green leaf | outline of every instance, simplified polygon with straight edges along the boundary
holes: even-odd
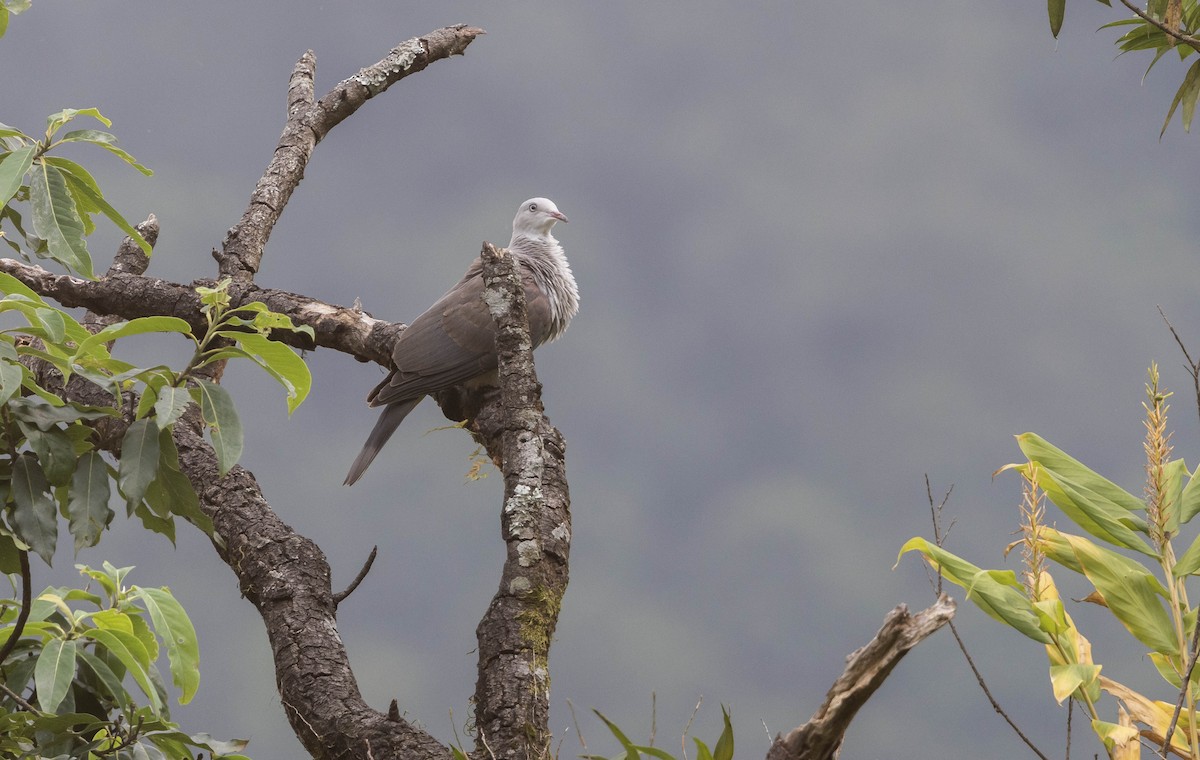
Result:
[[[1134,572],[1127,564],[1112,561],[1110,553],[1098,552],[1091,542],[1074,540],[1073,536],[1062,534],[1072,547],[1085,575],[1104,599],[1107,607],[1135,638],[1153,650],[1171,656],[1179,656],[1179,643],[1175,636],[1173,623],[1157,592],[1158,580],[1142,568]]]
[[[153,420],[148,418],[135,421],[130,425],[123,439],[121,455],[118,471],[118,485],[127,502],[133,504],[140,502],[144,498],[147,488],[156,477],[160,455],[158,429]]]
[[[127,710],[130,704],[128,695],[120,680],[108,665],[102,660],[85,649],[78,649],[77,654],[78,658],[92,671],[103,686],[107,696],[116,702],[123,710]]]
[[[210,427],[210,435],[218,461],[220,476],[224,476],[237,462],[242,454],[244,441],[242,428],[230,395],[222,386],[199,378],[192,394],[200,404],[203,418]]]
[[[1077,663],[1062,665],[1051,665],[1049,669],[1054,697],[1060,704],[1066,699],[1077,692],[1083,693],[1093,684],[1098,681],[1101,666]]]
[[[276,379],[284,388],[287,393],[289,414],[305,400],[311,388],[311,375],[304,361],[288,346],[277,341],[273,341],[258,333],[230,333],[223,333],[228,337],[235,339],[251,358]]]
[[[728,710],[722,705],[724,728],[714,748],[713,755],[713,760],[732,760],[734,749],[734,742],[733,731]]]
[[[66,696],[75,674],[76,660],[76,641],[54,638],[45,643],[37,661],[34,673],[39,705],[44,711],[53,713]]]
[[[1132,549],[1148,556],[1156,556],[1155,552],[1130,526],[1145,531],[1144,520],[1128,512],[1099,493],[1080,486],[1059,473],[1049,472],[1042,468],[1037,475],[1038,486],[1046,493],[1047,497],[1081,528],[1094,536],[1114,545]]]
[[[82,167],[68,160],[57,157],[45,157],[43,160],[61,169],[69,189],[79,206],[85,206],[103,214],[135,242],[147,256],[152,255],[153,250],[149,243],[143,239],[140,233],[112,206],[107,202],[91,177]]]
[[[64,125],[79,116],[90,116],[99,121],[107,127],[111,127],[111,121],[102,115],[97,108],[91,107],[82,109],[65,109],[49,116],[48,119],[47,133],[52,134]]]
[[[110,417],[119,416],[119,412],[111,408],[89,407],[72,404],[57,406],[43,398],[11,398],[7,405],[14,417],[31,423],[44,431],[61,424],[67,424],[80,420],[95,420]]]
[[[181,691],[179,699],[180,704],[187,704],[195,694],[199,684],[199,650],[195,630],[183,608],[167,589],[134,587],[130,595],[141,600],[150,614],[156,631],[166,646],[173,682]]]
[[[94,279],[91,262],[84,237],[83,223],[67,188],[65,180],[60,170],[43,162],[38,162],[32,168],[30,191],[33,230],[38,236],[46,240],[51,258],[88,279]]]
[[[1097,737],[1101,739],[1111,756],[1114,749],[1118,745],[1123,747],[1131,743],[1136,745],[1139,735],[1138,728],[1131,726],[1123,726],[1114,723],[1093,719],[1091,725]]]
[[[1160,132],[1160,139],[1164,134],[1177,107],[1183,102],[1184,110],[1182,116],[1185,131],[1190,131],[1190,126],[1197,99],[1198,88],[1200,88],[1200,60],[1196,60],[1189,69],[1174,97]]]
[[[1184,459],[1169,460],[1163,467],[1162,474],[1162,508],[1165,513],[1165,525],[1166,531],[1173,535],[1177,535],[1179,531],[1181,513],[1182,493],[1184,485],[1183,479],[1187,473]]]
[[[1051,643],[1051,638],[1040,626],[1039,617],[1024,594],[1023,589],[1011,571],[993,571],[983,570],[920,537],[914,537],[901,548],[897,562],[906,552],[919,551],[948,580],[966,589],[968,597],[987,614],[995,619],[1012,627],[1030,638],[1045,644]]]
[[[54,552],[57,538],[56,505],[47,492],[47,483],[41,467],[33,455],[27,452],[17,457],[13,462],[13,468],[11,488],[15,507],[12,517],[12,526],[17,536],[43,559],[49,566]]]
[[[78,459],[72,481],[67,508],[70,532],[73,536],[76,555],[81,548],[93,546],[98,542],[103,531],[111,521],[114,515],[108,504],[110,496],[109,478],[106,464],[98,452],[92,451],[83,455]]]
[[[697,760],[714,760],[712,754],[707,745],[698,738],[693,737],[693,740],[697,748]]]
[[[121,338],[139,334],[165,332],[173,332],[189,335],[191,330],[190,325],[182,319],[168,316],[138,317],[132,320],[120,322],[110,325],[80,342],[76,351],[76,355],[85,355],[93,351],[96,346],[102,346],[107,343]]]
[[[127,670],[137,684],[150,700],[156,714],[161,713],[163,705],[147,671],[150,665],[149,655],[142,643],[133,635],[117,631],[96,628],[83,630],[81,635],[97,642],[110,652]]]
[[[1051,31],[1054,38],[1057,38],[1063,22],[1065,13],[1065,0],[1048,0],[1048,12]]]
[[[0,157],[0,206],[6,205],[14,196],[23,183],[24,176],[29,172],[38,147],[35,145],[15,150]]]
[[[139,502],[133,507],[132,514],[140,519],[145,529],[164,535],[174,544],[175,540],[175,523],[170,517],[161,517],[156,514],[143,502]],[[155,484],[151,484],[152,492]]]
[[[6,359],[0,359],[0,404],[5,403],[17,393],[20,389],[24,374],[21,366],[17,362]]]
[[[1184,488],[1180,498],[1179,520],[1181,524],[1187,524],[1200,510],[1200,467],[1198,467],[1197,472],[1192,475]]]
[[[1016,436],[1019,446],[1028,459],[1038,463],[1042,469],[1077,484],[1081,488],[1104,497],[1108,501],[1128,511],[1135,512],[1146,508],[1143,501],[1111,481],[1105,478],[1034,433],[1027,433]]]
[[[170,426],[183,414],[191,400],[190,395],[186,389],[167,385],[157,391],[157,398],[154,404],[155,415],[159,428],[165,431]]]
[[[153,174],[151,170],[139,163],[128,153],[117,146],[117,140],[115,136],[109,133],[97,130],[78,130],[67,133],[58,142],[87,142],[98,146],[108,151],[132,166],[144,175],[149,177]]]
[[[1085,554],[1103,557],[1105,563],[1119,572],[1131,574],[1147,574],[1145,567],[1134,560],[1097,544],[1082,536],[1064,533],[1044,525],[1038,530],[1039,546],[1048,558],[1069,569],[1083,575],[1084,569],[1075,550],[1075,546],[1086,547]],[[1153,575],[1149,575],[1156,593],[1166,600],[1170,598],[1169,592]]]
[[[156,512],[164,516],[170,514],[178,515],[200,528],[209,536],[213,536],[213,526],[210,518],[200,510],[199,501],[190,480],[181,472],[178,453],[170,431],[164,429],[160,434],[160,446],[161,456],[159,464],[158,476],[147,492],[146,499]]]

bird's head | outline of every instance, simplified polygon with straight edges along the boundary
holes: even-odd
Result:
[[[567,217],[559,211],[554,202],[546,198],[537,197],[527,200],[520,206],[513,222],[514,237],[521,234],[529,236],[547,236],[554,224],[559,221],[568,222]]]

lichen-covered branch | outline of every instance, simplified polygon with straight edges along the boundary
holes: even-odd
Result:
[[[568,559],[571,535],[570,501],[565,471],[563,438],[544,415],[533,360],[523,292],[511,258],[485,242],[482,254],[487,302],[498,327],[497,344],[501,393],[484,393],[478,406],[469,403],[468,428],[502,467],[505,487],[501,529],[507,548],[499,588],[477,628],[478,650],[478,677],[475,694],[476,756],[503,758],[543,757],[550,741],[548,653],[568,579]]]
[[[302,180],[305,168],[315,146],[333,127],[352,114],[363,104],[405,77],[424,69],[432,62],[461,53],[484,30],[457,24],[401,43],[381,60],[340,83],[318,101],[314,102],[315,57],[310,50],[296,63],[289,84],[287,121],[269,165],[257,184],[241,220],[229,230],[217,256],[221,276],[250,282],[259,269],[265,245],[292,193]]]
[[[937,601],[928,608],[914,615],[909,613],[905,605],[900,605],[888,614],[883,625],[871,642],[848,656],[845,671],[834,683],[820,709],[807,723],[792,730],[785,736],[777,736],[766,756],[767,760],[835,760],[845,734],[857,712],[874,693],[908,651],[951,620],[955,610],[955,602],[945,595],[940,595]]]

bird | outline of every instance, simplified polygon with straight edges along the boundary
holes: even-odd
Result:
[[[458,283],[400,333],[391,355],[393,367],[387,377],[368,394],[369,407],[385,407],[343,482],[352,486],[362,475],[404,419],[426,395],[457,386],[491,380],[498,363],[495,345],[496,327],[483,298],[482,259],[476,258]],[[556,223],[569,221],[552,200],[538,196],[522,202],[514,218],[508,250],[514,258],[525,290],[530,334],[534,348],[559,338],[579,309],[579,290],[563,248],[550,232]]]

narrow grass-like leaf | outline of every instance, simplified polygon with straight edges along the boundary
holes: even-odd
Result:
[[[1082,488],[1100,495],[1114,504],[1130,511],[1143,510],[1145,506],[1143,501],[1111,481],[1095,472],[1033,432],[1016,436],[1019,447],[1028,459],[1038,463],[1042,469],[1077,484]]]
[[[94,279],[91,262],[83,235],[84,227],[60,170],[43,162],[37,162],[31,169],[30,197],[33,229],[38,236],[45,239],[52,258],[77,273],[90,279]]]
[[[201,406],[203,418],[209,426],[211,439],[218,459],[220,476],[224,476],[240,459],[244,444],[243,431],[230,394],[222,386],[199,378],[193,392]]]
[[[1197,472],[1192,475],[1184,488],[1180,498],[1179,518],[1181,524],[1187,524],[1200,510],[1200,467],[1198,467]]]
[[[74,546],[76,554],[82,548],[93,546],[98,542],[103,531],[115,515],[109,506],[110,488],[107,466],[99,453],[92,451],[84,454],[78,459],[71,485],[67,508],[70,532],[74,537]]]
[[[66,640],[59,638],[53,638],[44,645],[38,657],[34,672],[34,678],[40,707],[47,712],[54,713],[67,694],[75,674],[77,644],[75,640]]]
[[[159,458],[159,446],[158,429],[153,420],[148,418],[135,421],[130,425],[123,439],[121,456],[118,473],[118,484],[128,503],[138,503],[144,498],[147,488],[154,479],[157,473]]]
[[[0,159],[0,206],[7,204],[17,192],[23,183],[23,178],[30,170],[37,149],[36,145],[9,152]]]
[[[157,633],[166,646],[173,682],[181,691],[179,702],[186,705],[196,693],[200,681],[199,652],[195,629],[180,603],[165,589],[134,587],[132,595],[142,601],[150,615]]]
[[[48,486],[43,472],[36,458],[26,451],[13,461],[11,490],[15,506],[12,518],[12,526],[18,538],[31,547],[49,566],[55,549],[57,537],[56,509],[54,501],[47,492]]]
[[[1186,98],[1190,99],[1193,112],[1196,100],[1195,90],[1200,82],[1200,60],[1197,60],[1188,70],[1172,101],[1160,132],[1160,139],[1164,134],[1177,108]],[[1191,116],[1187,111],[1186,105],[1183,118],[1186,132],[1190,128]]]
[[[734,739],[730,716],[728,711],[724,705],[722,705],[722,710],[724,726],[723,730],[713,750],[713,760],[732,760],[734,749]]]

